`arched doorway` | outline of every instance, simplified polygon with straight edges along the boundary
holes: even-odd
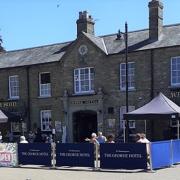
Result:
[[[87,110],[85,111],[80,111],[73,113],[73,141],[76,142],[83,142],[86,137],[90,138],[92,132],[97,132],[97,113],[94,111]]]

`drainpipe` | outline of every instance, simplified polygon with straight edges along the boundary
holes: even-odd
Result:
[[[150,59],[151,57],[150,61],[151,65],[150,64],[151,68],[151,73],[150,71],[151,75],[151,101],[154,97],[154,51],[152,48],[151,52],[150,57],[151,55]]]
[[[150,54],[150,66],[151,68],[150,69],[151,73],[150,71],[151,75],[151,88],[150,93],[151,101],[154,97],[154,51],[155,50],[151,49]],[[151,140],[155,139],[154,138],[153,136],[154,132],[154,122],[155,121],[151,120]]]
[[[30,104],[31,104],[30,99],[30,85],[29,72],[29,68],[31,67],[27,66],[26,70],[27,74],[26,72],[27,76],[27,102],[28,100],[27,105],[27,114],[28,124],[27,122],[28,131],[32,130],[31,129],[31,120],[30,109],[31,111]]]

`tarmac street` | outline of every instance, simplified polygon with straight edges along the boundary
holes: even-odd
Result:
[[[32,166],[30,167],[11,168],[1,167],[0,170],[0,180],[110,180],[108,179],[115,180],[180,180],[180,165],[176,165],[176,166],[170,168],[160,169],[154,172],[149,172],[138,170],[123,170],[107,171],[103,170],[103,171],[96,170],[94,171],[90,169],[86,168],[80,168],[52,169],[47,168],[43,167],[41,168]]]

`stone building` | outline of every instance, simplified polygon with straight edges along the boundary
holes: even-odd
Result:
[[[125,41],[124,36],[118,33],[98,37],[95,35],[93,18],[85,11],[79,13],[79,17],[77,21],[77,39],[73,41],[50,45],[26,49],[4,52],[0,54],[0,108],[15,117],[19,117],[19,121],[13,118],[5,124],[1,123],[0,129],[4,134],[7,128],[17,134],[22,131],[26,132],[40,128],[43,133],[50,133],[52,129],[56,129],[57,140],[72,142],[81,142],[93,132],[101,131],[106,135],[113,133],[119,140],[123,140],[124,121],[122,117],[125,110],[125,81],[126,77],[125,50]],[[157,0],[153,0],[149,2],[149,28],[132,32],[128,32],[128,64],[129,110],[131,111],[142,106],[148,102],[155,96],[157,92],[161,92],[178,104],[180,105],[179,99],[180,95],[179,89],[180,85],[180,24],[167,25],[163,26],[163,5],[161,1]],[[152,140],[168,139],[177,134],[174,130],[176,122],[157,120],[145,122],[147,126],[146,133],[148,138]],[[129,122],[129,133],[131,138],[135,133],[145,131],[144,125],[144,121],[135,121],[133,120]]]

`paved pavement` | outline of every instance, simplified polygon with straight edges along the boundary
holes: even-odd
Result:
[[[54,169],[51,169],[43,167],[42,168],[36,167],[30,166],[32,167],[27,167],[27,166],[19,168],[7,168],[1,167],[0,170],[0,180],[54,180],[180,180],[180,165],[175,166],[170,168],[160,169],[155,172],[147,172],[139,170],[128,171],[126,170],[112,171],[114,172],[108,171],[93,171],[90,169],[86,168],[82,169],[78,168]]]

